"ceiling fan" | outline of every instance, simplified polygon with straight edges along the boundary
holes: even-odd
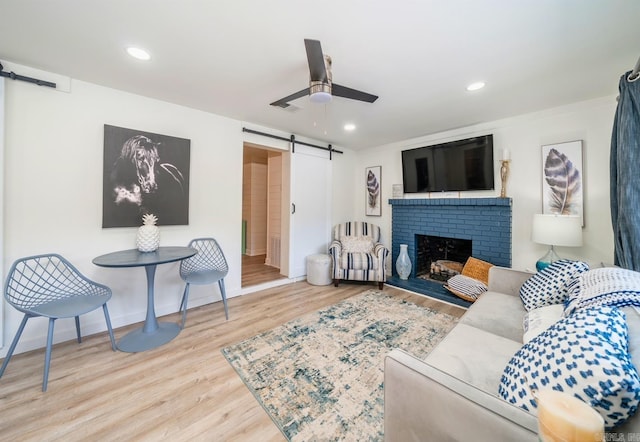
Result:
[[[318,103],[328,103],[334,95],[335,96],[372,103],[378,98],[378,96],[346,87],[332,82],[331,63],[331,58],[322,52],[320,41],[316,40],[304,39],[307,54],[310,76],[310,82],[308,87],[293,94],[280,99],[270,104],[277,107],[286,108],[290,106],[289,102],[298,98],[309,95],[311,101]]]

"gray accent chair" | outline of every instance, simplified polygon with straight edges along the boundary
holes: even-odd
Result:
[[[44,254],[19,259],[13,263],[6,280],[4,295],[8,303],[25,314],[22,321],[0,369],[0,377],[3,375],[28,320],[34,317],[45,317],[49,320],[42,388],[43,392],[47,390],[55,321],[61,318],[75,318],[77,341],[81,343],[80,315],[87,313],[102,307],[113,351],[117,350],[106,302],[113,296],[109,287],[90,280],[83,275],[69,262],[59,254]]]
[[[224,280],[228,273],[229,269],[225,256],[220,246],[214,238],[197,238],[190,241],[188,246],[194,248],[199,251],[195,255],[187,259],[181,261],[179,272],[181,277],[186,283],[180,307],[182,314],[182,328],[184,328],[186,317],[186,313],[190,286],[191,284],[202,285],[212,284],[217,282],[221,293],[226,319],[229,319],[226,294]]]

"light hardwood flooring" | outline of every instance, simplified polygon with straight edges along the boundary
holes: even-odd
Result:
[[[280,274],[280,269],[264,264],[266,255],[250,256],[246,255],[242,255],[242,272],[241,287],[247,287],[261,284],[263,283],[285,278],[285,276]]]
[[[343,282],[338,288],[331,286],[312,286],[305,282],[299,282],[229,299],[229,320],[225,321],[221,301],[189,310],[185,329],[171,342],[156,349],[134,354],[111,351],[107,332],[83,338],[81,345],[74,341],[56,344],[53,349],[48,389],[46,393],[41,392],[44,349],[16,355],[12,358],[0,383],[0,440],[13,441],[161,441],[281,441],[286,440],[220,352],[222,348],[284,323],[304,314],[338,302],[375,286]],[[384,292],[460,317],[463,309],[386,286]],[[116,341],[135,326],[128,326],[115,330]],[[179,322],[178,314],[171,314],[161,320]]]

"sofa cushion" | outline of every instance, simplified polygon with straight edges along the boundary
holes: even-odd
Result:
[[[475,327],[508,339],[522,343],[522,318],[526,312],[519,297],[496,292],[488,291],[481,296],[475,303],[471,305],[459,322]]]
[[[523,319],[523,328],[524,332],[523,337],[523,343],[526,343],[547,329],[558,321],[563,317],[564,307],[561,303],[555,305],[543,306],[526,313]]]
[[[477,388],[489,393],[495,395],[500,381],[502,370],[514,353],[521,345],[520,343],[468,325],[459,323],[431,352],[424,361],[430,365]]]
[[[583,262],[563,259],[555,262],[535,274],[525,281],[520,290],[520,296],[527,311],[547,305],[560,304],[565,302],[573,285],[576,283],[578,275],[589,270],[588,265]]]
[[[599,268],[580,274],[572,291],[569,295],[568,301],[564,312],[565,316],[569,315],[579,309],[597,306],[611,306],[622,307],[631,305],[640,306],[640,272],[619,268]]]
[[[518,350],[504,370],[498,393],[507,401],[530,411],[534,411],[536,404],[532,392],[544,388],[570,393],[589,404],[601,414],[605,421],[606,428],[610,429],[622,423],[635,413],[640,402],[640,379],[628,353],[628,331],[624,314],[617,308],[602,307],[579,310],[570,317],[565,317]]]

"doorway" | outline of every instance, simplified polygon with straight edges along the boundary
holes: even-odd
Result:
[[[283,238],[288,237],[288,226],[282,222],[283,203],[284,205],[283,190],[284,164],[282,151],[271,149],[267,147],[245,142],[243,148],[242,255],[241,287],[243,288],[286,278],[281,272],[283,257],[287,255],[282,250]]]

